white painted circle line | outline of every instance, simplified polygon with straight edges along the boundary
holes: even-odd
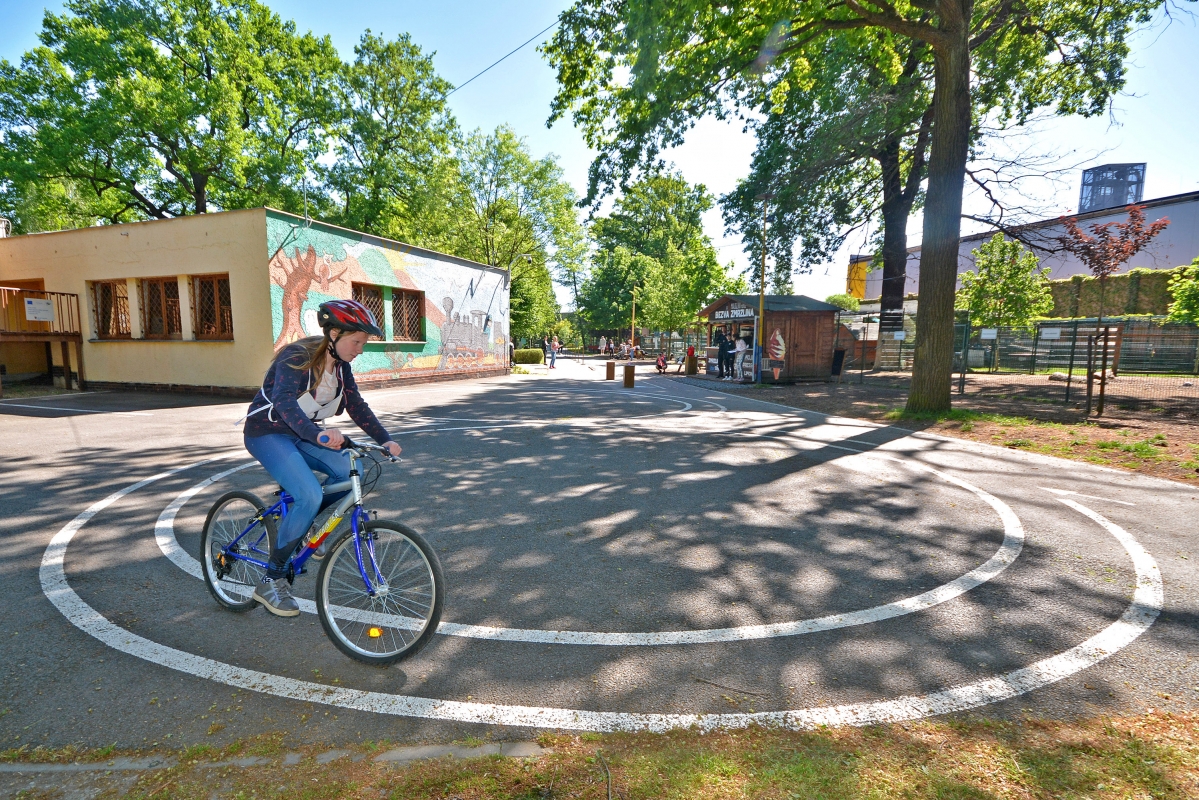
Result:
[[[376,713],[471,723],[597,731],[643,730],[660,731],[694,725],[703,730],[764,725],[807,730],[818,726],[863,725],[902,721],[960,711],[1008,699],[1053,683],[1096,664],[1135,640],[1153,624],[1164,603],[1162,578],[1154,560],[1132,536],[1102,516],[1070,500],[1059,500],[1092,519],[1114,536],[1131,556],[1138,580],[1132,603],[1119,620],[1072,649],[1006,674],[920,696],[908,696],[891,700],[771,712],[722,714],[664,714],[611,712],[466,702],[396,695],[322,685],[246,669],[162,645],[114,625],[80,598],[68,584],[63,567],[66,549],[75,534],[100,511],[141,487],[211,460],[175,468],[129,485],[87,508],[55,534],[43,555],[39,575],[44,594],[73,625],[116,650],[180,672],[250,690],[298,700]]]
[[[1004,530],[1004,537],[997,551],[984,563],[956,579],[914,596],[870,608],[804,620],[723,628],[653,632],[608,632],[526,629],[441,622],[437,634],[508,642],[592,646],[664,646],[721,643],[811,634],[874,623],[926,610],[965,594],[997,576],[1015,561],[1024,546],[1025,534],[1021,521],[1006,503],[972,484],[922,464],[884,455],[863,454],[905,464],[929,473],[971,492],[990,505],[1000,517]],[[189,575],[203,580],[200,564],[178,544],[174,529],[174,520],[185,503],[208,486],[257,462],[251,461],[207,478],[176,496],[161,513],[155,525],[155,540],[163,555]],[[302,612],[316,614],[315,603],[297,597]]]

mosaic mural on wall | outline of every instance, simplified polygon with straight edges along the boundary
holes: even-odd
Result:
[[[326,300],[352,297],[353,284],[384,287],[384,312],[379,322],[387,327],[388,341],[368,343],[366,351],[353,362],[353,371],[360,380],[381,380],[454,371],[488,370],[506,367],[509,324],[509,294],[502,271],[471,266],[343,230],[277,212],[267,212],[267,239],[271,286],[274,345],[276,350],[298,339],[322,333],[317,322],[317,307]],[[422,292],[423,342],[393,341],[392,306],[400,301],[400,290]]]

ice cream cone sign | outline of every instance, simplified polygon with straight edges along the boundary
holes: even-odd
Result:
[[[775,366],[772,370],[774,378],[777,381],[780,375],[781,369]]]
[[[770,358],[774,360],[784,360],[786,351],[785,341],[780,329],[775,328],[769,338],[767,345],[767,351]]]

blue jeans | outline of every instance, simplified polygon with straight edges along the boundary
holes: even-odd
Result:
[[[549,364],[551,368],[555,367],[556,361],[556,350],[552,349],[549,352],[550,359]]]
[[[288,563],[297,543],[307,532],[318,513],[344,497],[346,491],[327,496],[323,495],[323,483],[313,474],[314,469],[327,475],[326,484],[349,479],[350,464],[348,454],[310,443],[294,435],[270,434],[261,436],[244,438],[245,447],[295,501],[278,527],[277,540],[273,545],[267,576],[276,579],[284,577],[287,573]]]

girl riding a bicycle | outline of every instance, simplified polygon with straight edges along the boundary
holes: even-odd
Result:
[[[323,420],[346,411],[354,422],[395,457],[401,452],[360,394],[351,370],[351,363],[362,351],[369,336],[383,335],[371,311],[354,300],[334,300],[319,305],[318,318],[324,335],[301,339],[279,350],[267,371],[262,387],[249,406],[244,435],[245,447],[294,500],[293,508],[281,519],[264,578],[254,589],[253,598],[273,614],[290,618],[299,615],[299,606],[292,594],[287,576],[289,560],[319,513],[345,496],[345,492],[325,496],[322,486],[348,479],[351,465],[347,454],[339,451],[345,440],[340,430],[323,428]],[[315,475],[314,470],[327,476],[323,484]],[[324,546],[311,557],[322,558]]]

